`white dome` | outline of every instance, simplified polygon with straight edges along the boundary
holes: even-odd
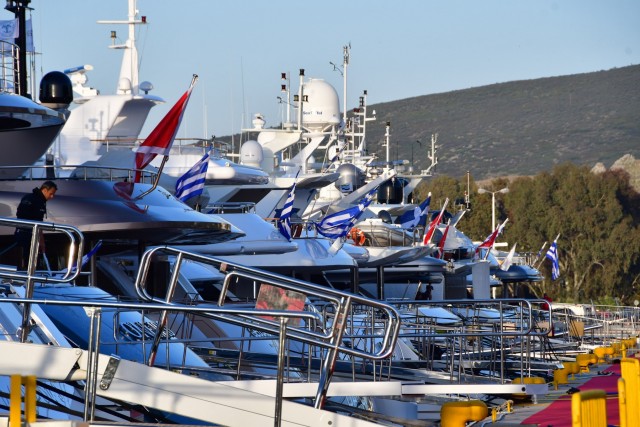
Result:
[[[261,144],[254,140],[250,140],[242,144],[240,151],[240,163],[244,165],[255,167],[259,168],[264,158],[263,150]]]
[[[303,103],[303,117],[302,119],[304,127],[314,130],[319,130],[328,125],[335,125],[339,124],[341,120],[338,94],[334,88],[328,83],[323,80],[317,79],[312,79],[303,84],[303,94],[308,101]]]

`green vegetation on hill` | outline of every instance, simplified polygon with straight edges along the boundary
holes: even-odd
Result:
[[[378,119],[367,126],[368,150],[385,159],[385,149],[382,145],[387,120],[391,123],[390,152],[393,159],[412,159],[412,150],[416,168],[424,169],[428,162],[426,152],[432,134],[437,133],[439,147],[437,173],[459,176],[469,170],[476,180],[509,175],[531,175],[552,169],[554,165],[569,162],[590,167],[601,161],[606,167],[627,153],[640,159],[640,64],[611,70],[583,74],[504,83],[432,95],[421,96],[369,106],[369,110],[376,110]]]

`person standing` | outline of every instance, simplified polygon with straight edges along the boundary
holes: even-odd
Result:
[[[19,219],[39,221],[43,221],[46,216],[46,205],[47,201],[52,199],[57,191],[57,185],[52,181],[45,181],[41,186],[33,189],[32,192],[23,196],[17,209],[16,216]],[[32,228],[16,228],[15,233],[15,239],[19,252],[20,269],[24,269],[28,261],[30,248],[32,237]],[[40,252],[44,252],[44,240],[42,235],[40,235]]]

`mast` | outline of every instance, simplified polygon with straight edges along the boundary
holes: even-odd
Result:
[[[391,166],[390,155],[390,128],[391,124],[390,121],[386,121],[385,132],[385,136],[386,154],[386,158],[387,168],[391,170],[390,164]]]
[[[347,119],[347,71],[350,59],[350,44],[343,47],[343,107],[343,123],[346,123]]]
[[[18,71],[18,86],[15,93],[28,98],[32,98],[28,92],[27,79],[28,81],[27,70],[27,61],[26,18],[26,11],[31,0],[8,0],[5,9],[13,13],[18,21],[19,32],[16,40],[16,44],[18,47],[18,57],[16,67],[15,67]]]
[[[96,21],[100,24],[126,24],[128,27],[128,38],[124,44],[115,44],[116,33],[115,31],[110,32],[114,43],[109,47],[113,49],[123,49],[124,51],[120,74],[116,91],[117,94],[125,94],[130,92],[133,96],[139,94],[139,62],[135,34],[135,25],[147,24],[146,16],[142,16],[139,20],[137,19],[138,11],[136,7],[137,0],[129,0],[128,7],[128,20],[124,21],[112,20],[104,20]],[[130,82],[130,87],[125,83]]]

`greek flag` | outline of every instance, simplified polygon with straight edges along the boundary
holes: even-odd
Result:
[[[211,153],[211,148],[209,148],[203,157],[188,171],[176,181],[175,197],[184,202],[190,198],[202,194],[204,188],[206,175],[208,168],[209,161]]]
[[[357,220],[371,202],[376,192],[377,187],[369,192],[360,202],[357,206],[354,206],[327,216],[319,223],[316,226],[317,232],[325,237],[337,239],[337,238],[346,237]]]
[[[557,244],[555,240],[550,247],[545,256],[548,259],[552,261],[552,280],[557,280],[560,275],[559,265],[559,261],[557,249]]]
[[[400,216],[396,222],[400,224],[402,228],[409,229],[417,227],[422,221],[424,225],[430,206],[431,196],[430,192],[427,199],[418,206],[411,210],[405,212]],[[425,221],[422,220],[425,217]]]
[[[102,240],[99,240],[93,248],[87,253],[82,257],[81,262],[80,270],[86,266],[89,262],[91,258],[95,255],[102,245]],[[58,276],[62,277],[66,274],[68,270],[66,268],[55,274],[55,276]],[[74,263],[71,272],[75,273],[77,269],[77,265]]]
[[[101,247],[102,245],[102,240],[99,240],[93,248],[86,254],[82,257],[81,264],[81,270],[89,261],[97,252]]]
[[[294,199],[295,195],[295,188],[296,184],[295,181],[290,190],[277,222],[277,226],[282,235],[289,241],[291,241],[291,222],[290,220],[293,208]]]

